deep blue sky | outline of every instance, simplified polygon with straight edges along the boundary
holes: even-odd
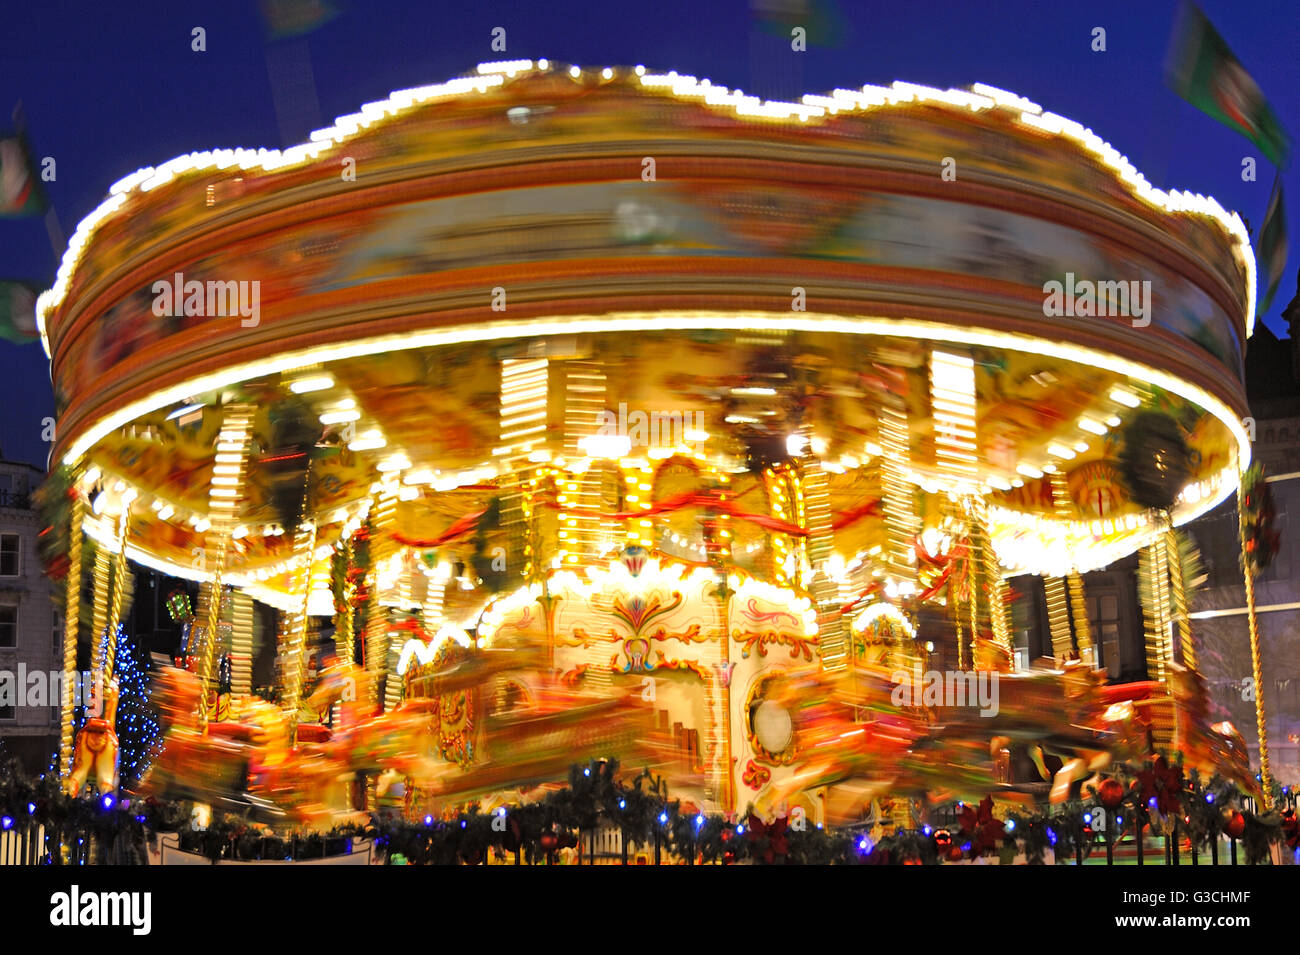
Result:
[[[1200,191],[1241,212],[1258,230],[1271,188],[1272,169],[1248,142],[1188,106],[1164,86],[1162,66],[1176,10],[1175,0],[1110,0],[1066,5],[1038,0],[839,2],[848,30],[842,45],[794,55],[766,36],[755,44],[748,0],[641,0],[438,3],[350,1],[340,16],[306,39],[323,124],[398,89],[441,81],[491,59],[544,57],[589,66],[643,63],[650,68],[675,69],[760,94],[824,91],[900,79],[943,87],[985,82],[1014,91],[1091,128],[1129,157],[1155,185]],[[66,234],[103,199],[114,180],[194,149],[283,145],[272,97],[265,35],[255,1],[74,3],[11,3],[4,15],[6,40],[0,64],[0,106],[22,99],[36,156],[54,156],[59,178],[48,187]],[[1300,8],[1294,0],[1204,0],[1202,7],[1264,90],[1293,136],[1300,142]],[[47,362],[38,344],[18,347],[0,341],[0,446],[7,457],[45,465],[48,448],[41,440],[41,418],[53,412]],[[52,281],[55,264],[41,220],[0,221],[0,276]],[[1278,313],[1293,294],[1300,253],[1300,183],[1293,166],[1286,183],[1293,250],[1288,271],[1266,322],[1282,334]],[[1259,159],[1259,181],[1241,182],[1241,159],[1249,154]],[[508,48],[504,56],[490,51],[491,29],[506,27]],[[192,53],[189,33],[195,25],[207,29],[207,52]],[[1091,30],[1107,29],[1107,52],[1091,51]]]

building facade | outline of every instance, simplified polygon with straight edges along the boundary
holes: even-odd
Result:
[[[1300,783],[1300,626],[1300,527],[1290,514],[1300,515],[1300,386],[1295,338],[1280,340],[1261,323],[1252,338],[1247,357],[1247,379],[1253,419],[1255,459],[1262,463],[1273,498],[1281,549],[1269,568],[1255,581],[1268,745],[1273,776],[1286,786]],[[1211,700],[1225,711],[1251,747],[1253,760],[1258,759],[1258,739],[1253,672],[1240,553],[1237,505],[1235,495],[1191,526],[1208,577],[1192,603],[1195,632],[1202,648],[1200,664],[1210,688]]]
[[[52,694],[49,673],[62,670],[62,615],[52,598],[52,590],[38,556],[37,539],[41,523],[31,495],[44,478],[44,471],[24,463],[5,461],[0,455],[0,752],[16,756],[30,768],[44,770],[58,745],[59,703],[56,684]]]

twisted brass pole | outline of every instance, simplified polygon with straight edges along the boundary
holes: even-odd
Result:
[[[85,504],[78,487],[80,470],[73,473],[72,484],[74,491],[69,519],[69,564],[66,578],[63,657],[64,682],[61,703],[60,763],[62,776],[66,778],[71,770],[73,753],[74,687],[77,674],[76,665],[80,607],[82,567],[82,528]]]

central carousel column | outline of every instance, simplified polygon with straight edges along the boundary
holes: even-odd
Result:
[[[496,449],[502,471],[501,522],[507,536],[509,567],[522,567],[524,579],[535,579],[547,569],[538,566],[539,555],[534,552],[532,509],[539,463],[530,459],[534,452],[544,450],[548,421],[548,400],[549,364],[548,359],[502,359],[501,366],[500,417],[499,432],[500,447]]]
[[[199,703],[198,722],[202,731],[206,732],[208,717],[208,690],[216,654],[217,635],[222,603],[221,597],[229,547],[238,521],[238,513],[242,495],[242,486],[251,440],[253,409],[246,405],[232,405],[225,411],[214,458],[209,501],[209,529],[203,543],[211,563],[211,576],[206,592],[206,621],[199,658],[197,673],[203,692]]]
[[[246,697],[252,693],[252,657],[254,618],[253,599],[241,590],[236,590],[232,595],[233,612],[232,616],[231,667],[231,692],[233,697]]]
[[[710,785],[706,787],[705,796],[714,800],[724,813],[735,812],[734,762],[731,737],[732,733],[730,684],[731,668],[731,646],[730,619],[732,592],[729,572],[732,560],[731,537],[727,521],[728,515],[719,509],[708,508],[701,524],[707,559],[718,581],[713,593],[718,602],[719,616],[719,660],[714,669],[716,676],[705,676],[706,705],[709,716]],[[710,489],[720,503],[726,501],[731,490],[728,475],[710,467],[708,471]]]

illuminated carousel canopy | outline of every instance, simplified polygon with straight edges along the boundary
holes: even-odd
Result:
[[[1058,574],[1102,565],[1147,543],[1168,516],[1180,525],[1228,496],[1248,455],[1241,359],[1254,310],[1255,266],[1243,222],[1207,197],[1157,190],[1093,132],[995,87],[943,91],[902,83],[772,104],[683,75],[514,61],[368,105],[289,151],[217,150],[128,175],[79,227],[38,313],[60,407],[56,454],[108,497],[135,493],[128,556],[181,576],[206,577],[190,555],[203,543],[224,476],[239,482],[228,580],[281,607],[297,600],[290,537],[306,513],[321,555],[362,526],[380,481],[398,481],[396,524],[409,541],[439,541],[469,515],[487,511],[505,476],[543,465],[577,483],[593,469],[642,473],[657,523],[641,542],[702,559],[698,520],[658,508],[668,494],[690,492],[696,472],[734,476],[751,512],[778,513],[781,493],[761,472],[785,453],[813,454],[822,465],[843,561],[860,563],[891,544],[888,521],[856,521],[866,500],[889,499],[889,482],[912,489],[928,527],[926,497],[978,496],[1002,567]],[[1122,460],[1146,411],[1176,422],[1184,464],[1162,507],[1133,494]],[[236,475],[222,473],[222,408],[249,408],[249,464]],[[735,521],[732,554],[781,569],[793,552],[774,553],[765,529]],[[529,403],[529,385],[571,396],[577,368],[594,369],[592,402],[575,425],[574,400]],[[540,415],[533,431],[502,425],[514,413]],[[115,531],[91,515],[86,531],[107,541]],[[316,580],[313,612],[325,612],[325,582]],[[313,469],[308,500],[301,499],[306,461]],[[956,179],[941,175],[944,156],[956,161]]]

